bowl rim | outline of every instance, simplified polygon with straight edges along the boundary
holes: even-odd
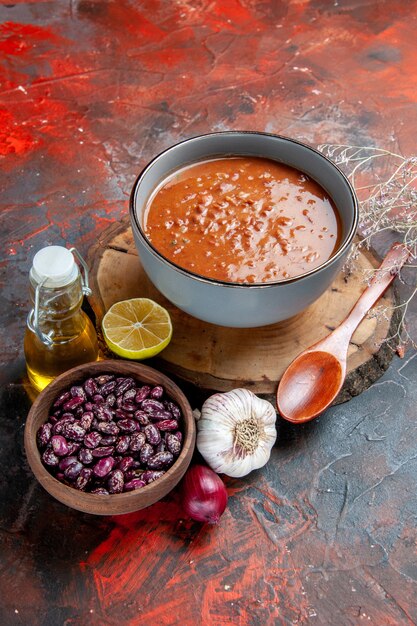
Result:
[[[203,283],[234,289],[268,289],[302,280],[320,272],[337,261],[349,248],[356,233],[359,221],[359,203],[352,184],[342,170],[330,159],[316,149],[298,140],[282,135],[258,131],[244,130],[234,131],[222,131],[203,134],[184,139],[165,149],[154,157],[141,171],[133,184],[129,200],[129,214],[134,229],[149,252],[161,262],[187,277]],[[346,236],[344,241],[333,255],[323,263],[312,270],[296,276],[266,283],[240,283],[210,278],[184,268],[167,258],[148,240],[143,230],[135,210],[135,203],[138,188],[149,169],[167,153],[175,149],[180,145],[197,141],[201,141],[209,137],[233,136],[234,135],[257,135],[282,140],[299,145],[321,158],[337,172],[344,182],[351,197],[353,208],[353,218],[351,227]],[[230,151],[223,154],[232,155]],[[302,168],[296,168],[302,172]]]
[[[180,466],[180,462],[185,465],[181,474],[176,482],[172,484],[166,495],[178,484],[189,465],[195,448],[196,434],[196,426],[191,406],[186,396],[173,380],[158,370],[142,363],[113,359],[106,359],[80,365],[70,369],[58,376],[40,393],[33,403],[27,416],[24,431],[24,445],[27,460],[34,476],[46,491],[56,499],[68,506],[84,512],[101,515],[116,515],[139,510],[144,507],[137,506],[118,513],[112,511],[104,512],[106,503],[111,509],[114,503],[126,503],[150,494],[156,483],[161,490],[165,483],[169,482]],[[36,440],[36,432],[31,434],[37,415],[46,393],[56,398],[59,393],[63,391],[63,384],[65,380],[68,387],[74,385],[77,377],[82,378],[84,372],[98,371],[96,375],[110,373],[109,364],[113,367],[118,364],[128,368],[138,369],[137,376],[138,381],[146,383],[155,384],[145,380],[141,381],[141,373],[145,375],[156,375],[161,385],[175,390],[177,397],[173,397],[168,388],[168,394],[181,408],[184,420],[187,413],[187,436],[185,432],[181,452],[173,464],[162,477],[137,490],[115,494],[106,495],[94,494],[78,490],[59,481],[44,467]],[[62,493],[62,499],[50,490],[51,485]],[[46,423],[50,412],[46,410],[42,424]],[[79,502],[80,506],[68,503],[76,498]],[[73,382],[67,380],[77,374]],[[104,509],[98,513],[90,509]],[[130,376],[135,377],[135,372],[131,371]],[[155,502],[165,496],[161,495]],[[150,502],[144,506],[152,506]]]

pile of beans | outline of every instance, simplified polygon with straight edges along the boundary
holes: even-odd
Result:
[[[56,479],[79,490],[96,494],[108,495],[136,490],[160,478],[175,461],[182,449],[182,417],[180,409],[167,395],[163,387],[137,383],[132,377],[117,377],[112,374],[104,374],[94,378],[90,378],[62,393],[53,404],[48,421],[40,427],[37,433],[37,442],[43,464]]]

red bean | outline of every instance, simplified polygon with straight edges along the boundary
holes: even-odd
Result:
[[[84,438],[84,445],[88,448],[96,448],[99,444],[101,440],[101,435],[97,432],[94,431],[87,434]]]
[[[154,470],[158,470],[165,469],[171,465],[173,461],[173,455],[168,451],[160,452],[151,457],[147,462],[148,468]]]
[[[126,419],[122,420],[119,420],[117,424],[121,431],[131,433],[136,431],[137,429],[137,425],[135,421],[131,419]]]
[[[151,387],[147,385],[143,385],[137,392],[135,398],[135,403],[140,404],[144,399],[148,397],[151,391]]]
[[[88,465],[93,462],[94,458],[94,457],[90,449],[86,448],[82,448],[78,453],[78,457],[79,461],[83,463],[84,465]]]
[[[104,374],[99,376],[94,379],[100,386],[105,384],[109,382],[110,381],[114,380],[115,376],[112,374]]]
[[[124,411],[128,412],[129,413],[133,413],[137,410],[137,406],[136,403],[128,401],[124,401],[123,399],[123,401],[120,408]]]
[[[52,407],[56,408],[61,406],[71,398],[71,393],[68,391],[61,394],[54,403]]]
[[[111,380],[106,383],[100,388],[100,392],[103,396],[107,396],[112,393],[115,389],[117,384],[115,380]]]
[[[123,473],[120,469],[116,469],[110,473],[107,483],[109,492],[112,493],[122,493],[124,486],[124,477]]]
[[[115,419],[130,419],[131,417],[131,415],[127,412],[124,411],[120,408],[116,408],[114,411]]]
[[[117,441],[117,436],[113,435],[109,435],[107,436],[105,435],[101,437],[101,445],[109,446],[110,445],[114,445]]]
[[[68,454],[68,445],[66,439],[61,435],[56,435],[52,436],[51,441],[52,448],[55,454],[60,457],[64,456]]]
[[[112,393],[106,397],[105,402],[108,406],[113,407],[116,403],[116,396]]]
[[[134,490],[139,489],[145,486],[147,484],[142,480],[138,478],[130,481],[124,484],[124,490],[125,492]]]
[[[81,462],[77,461],[68,466],[65,470],[64,472],[64,476],[68,479],[72,481],[76,479],[80,473],[83,468],[83,464]]]
[[[100,478],[106,477],[113,468],[115,462],[113,458],[110,456],[105,458],[101,458],[94,467],[93,470],[94,475]]]
[[[77,397],[73,397],[69,400],[63,404],[63,409],[67,411],[68,410],[72,410],[79,406],[81,406],[84,402],[84,398],[79,396],[75,396]]]
[[[69,421],[75,421],[74,413],[69,411],[67,412],[62,413],[62,419],[65,419]]]
[[[80,443],[82,442],[69,441],[71,442],[67,442],[68,448],[68,455],[73,455],[80,450],[82,444]]]
[[[74,414],[77,419],[81,419],[80,418],[84,413],[85,412],[83,406],[79,406],[74,409]]]
[[[131,456],[125,456],[118,464],[118,469],[122,470],[124,472],[128,470],[133,465],[134,461],[133,457]]]
[[[161,439],[161,435],[158,429],[155,425],[151,424],[148,425],[144,427],[144,431],[147,441],[152,445],[157,445],[160,443]]]
[[[176,434],[168,432],[166,435],[165,439],[167,448],[169,452],[170,452],[175,456],[176,456],[180,453],[181,449],[181,442],[176,435]]]
[[[92,455],[95,457],[107,457],[113,454],[114,450],[114,446],[99,446],[101,447],[94,448],[92,451]]]
[[[67,423],[74,422],[75,420],[74,416],[72,415],[69,417],[64,417],[57,421],[52,427],[52,433],[55,434],[62,434],[64,427]]]
[[[52,432],[52,426],[51,424],[47,422],[40,427],[37,432],[37,443],[39,448],[43,448],[46,447],[49,442],[51,438]]]
[[[123,402],[128,402],[133,403],[135,397],[137,392],[135,388],[134,388],[127,390],[123,395]]]
[[[166,444],[164,440],[160,440],[162,441],[157,445],[155,449],[157,453],[162,452],[164,452],[166,449]]]
[[[150,418],[148,414],[144,411],[143,410],[139,410],[134,413],[134,418],[142,425],[146,425],[150,423]]]
[[[120,430],[118,426],[117,426],[115,422],[99,422],[96,429],[102,433],[110,435],[118,435]]]
[[[75,422],[71,423],[65,423],[62,433],[66,437],[78,441],[82,441],[86,433],[85,429],[81,426],[79,422]]]
[[[130,469],[125,472],[124,473],[124,478],[125,482],[128,482],[136,478],[142,478],[143,470],[141,469]]]
[[[142,432],[137,432],[133,434],[132,434],[130,438],[130,442],[129,447],[132,452],[136,452],[140,451],[143,446],[146,442],[146,437],[144,433]]]
[[[42,456],[42,459],[44,463],[48,466],[53,467],[58,465],[59,463],[59,457],[54,453],[52,449],[48,448],[44,452]]]
[[[105,488],[101,487],[96,487],[98,488],[93,489],[90,493],[98,495],[110,495],[110,494]]]
[[[178,428],[178,422],[175,420],[163,420],[157,422],[157,426],[160,431],[176,431]]]
[[[163,471],[147,470],[143,472],[141,476],[142,480],[146,482],[146,484],[148,484],[156,480],[165,474],[165,471]]]
[[[80,418],[80,425],[87,431],[91,428],[94,418],[94,416],[92,412],[84,412]]]
[[[163,396],[164,392],[164,391],[163,387],[158,385],[159,386],[155,386],[151,391],[150,390],[149,397],[155,399],[159,399]]]
[[[93,412],[96,417],[101,421],[105,421],[109,422],[113,419],[114,413],[114,412],[110,407],[105,404],[99,404],[93,406]]]
[[[159,410],[161,411],[156,411],[156,412],[149,415],[149,416],[153,421],[164,420],[170,420],[172,419],[172,415],[169,411],[165,410]]]
[[[167,409],[169,410],[175,419],[179,420],[181,417],[181,411],[179,407],[173,402],[169,400],[166,404]]]
[[[76,489],[84,491],[91,480],[93,473],[92,469],[90,468],[83,468],[80,472],[74,484],[74,486]]]
[[[98,391],[98,386],[95,380],[91,378],[90,378],[85,381],[85,382],[83,386],[88,396],[93,397]]]
[[[128,390],[134,387],[135,385],[135,381],[131,378],[123,378],[118,384],[115,391],[116,396],[118,397],[122,395]]]
[[[149,443],[145,443],[142,447],[139,454],[140,462],[145,465],[146,465],[147,461],[153,456],[154,452],[153,448]]]
[[[164,405],[159,401],[151,398],[145,398],[141,404],[141,408],[146,411],[146,412],[151,414],[165,409]]]
[[[115,448],[116,452],[120,454],[124,454],[129,448],[130,443],[131,439],[129,435],[121,435],[118,440]],[[141,433],[137,433],[136,436],[140,434],[143,434]]]
[[[59,469],[63,471],[72,464],[78,461],[78,457],[70,455],[72,456],[68,456],[63,459],[59,461]]]
[[[79,397],[83,398],[84,401],[86,401],[86,394],[82,386],[74,386],[70,388],[70,393],[72,397]]]

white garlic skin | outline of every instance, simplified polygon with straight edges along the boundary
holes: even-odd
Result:
[[[197,423],[197,448],[207,463],[214,471],[233,477],[242,477],[254,470],[264,466],[270,457],[271,450],[276,440],[276,412],[271,403],[258,397],[250,391],[245,389],[236,389],[230,392],[213,394],[203,405],[200,418]],[[251,452],[245,452],[235,446],[235,433],[236,425],[247,420],[255,420],[260,434],[258,443],[255,450]]]

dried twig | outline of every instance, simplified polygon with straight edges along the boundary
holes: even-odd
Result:
[[[385,231],[395,232],[411,252],[411,261],[407,267],[417,267],[413,263],[417,258],[417,156],[405,157],[387,150],[369,147],[323,144],[318,149],[326,156],[335,162],[346,174],[355,188],[358,195],[360,207],[360,220],[359,229],[363,239],[353,247],[348,264],[353,266],[362,246],[369,247],[373,237]],[[393,343],[410,344],[417,349],[417,338],[411,337],[407,329],[406,318],[410,303],[417,293],[417,284],[413,284],[405,300],[393,308],[400,311],[398,327],[394,336],[387,339]],[[383,315],[387,313],[380,309],[379,314]]]

